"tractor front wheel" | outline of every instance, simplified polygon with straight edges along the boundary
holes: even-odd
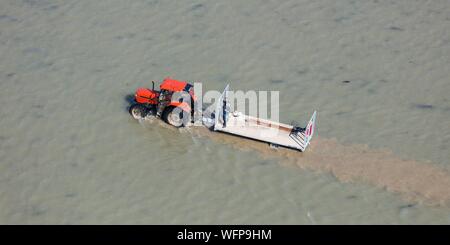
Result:
[[[140,119],[145,117],[147,113],[147,110],[145,106],[140,104],[133,104],[129,109],[129,113],[136,119]]]

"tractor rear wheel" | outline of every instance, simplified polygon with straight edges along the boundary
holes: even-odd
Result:
[[[183,126],[184,122],[184,111],[180,108],[177,109],[177,107],[171,106],[165,109],[162,114],[162,119],[167,123],[175,127],[179,127]]]
[[[145,117],[147,113],[147,110],[145,106],[140,104],[133,104],[129,109],[129,113],[136,119],[140,119]]]

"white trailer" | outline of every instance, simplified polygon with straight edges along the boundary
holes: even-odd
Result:
[[[229,103],[228,98],[229,85],[227,85],[218,101],[217,100],[214,116],[214,131],[217,131],[256,140],[269,143],[272,146],[280,146],[294,149],[304,151],[309,144],[315,130],[315,124],[317,112],[315,110],[310,120],[305,128],[297,127],[290,125],[250,116],[237,111],[230,112],[227,105]]]

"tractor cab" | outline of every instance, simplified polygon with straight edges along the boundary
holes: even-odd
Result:
[[[186,91],[187,93],[190,87],[191,89],[192,85],[184,81],[180,81],[169,78],[167,78],[161,83],[160,88],[161,90],[165,90],[173,92]]]
[[[161,116],[167,106],[171,106],[180,107],[185,111],[190,112],[193,106],[194,98],[194,93],[192,85],[184,81],[175,80],[170,78],[166,78],[161,84],[160,86],[159,101],[157,111],[157,115]],[[173,98],[173,95],[178,92],[185,92],[185,94],[181,93],[175,98]],[[189,93],[189,97],[186,97],[186,93]]]
[[[189,93],[190,97],[194,100],[195,100],[193,86],[190,84],[184,81],[180,81],[169,78],[167,78],[161,83],[160,88],[160,100],[165,100],[169,99],[170,100],[173,94],[177,92],[184,92]]]

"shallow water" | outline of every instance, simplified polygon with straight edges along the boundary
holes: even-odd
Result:
[[[0,147],[0,224],[141,224],[145,223],[184,224],[247,223],[310,224],[450,224],[448,170],[450,166],[450,86],[448,65],[450,61],[449,1],[282,1],[227,1],[212,3],[205,1],[9,1],[0,2]],[[169,75],[175,78],[203,82],[204,89],[221,90],[228,81],[234,89],[280,90],[281,121],[305,123],[314,109],[318,110],[317,136],[308,152],[302,153],[271,152],[258,145],[195,129],[177,130],[158,122],[136,123],[127,113],[127,96],[140,86],[150,86],[150,80],[159,80]]]

